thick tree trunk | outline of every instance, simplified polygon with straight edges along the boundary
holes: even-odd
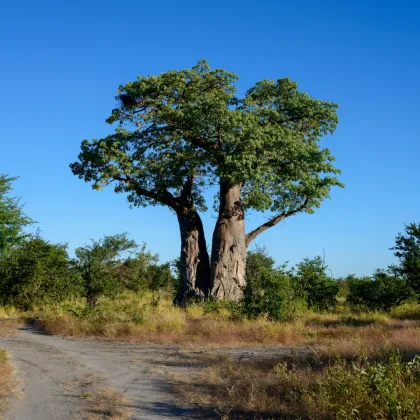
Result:
[[[246,242],[244,212],[241,204],[240,197],[241,187],[237,185],[229,188],[226,184],[221,183],[220,192],[220,207],[219,214],[213,235],[211,277],[212,295],[216,298],[237,301],[242,298],[246,282],[245,281],[246,257],[247,249]]]
[[[196,211],[190,209],[178,213],[178,218],[181,237],[180,276],[180,289],[176,298],[176,302],[181,304],[192,298],[203,298],[209,295],[210,287],[210,265],[202,222],[200,217]]]

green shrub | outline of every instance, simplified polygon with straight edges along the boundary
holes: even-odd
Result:
[[[71,264],[67,252],[66,245],[52,244],[37,236],[33,236],[17,247],[13,248],[6,257],[0,260],[0,299],[5,303],[12,303],[19,306],[28,307],[50,301],[61,301],[70,297],[79,295],[82,289],[80,277],[69,268]]]
[[[309,308],[319,310],[325,310],[334,307],[337,302],[336,298],[339,291],[339,286],[338,282],[326,274],[327,267],[319,256],[312,259],[307,258],[297,265],[296,272],[291,276],[295,299],[296,298],[304,299],[307,303]]]
[[[146,244],[143,243],[139,252],[135,255],[128,258],[124,261],[120,270],[125,276],[120,276],[125,289],[132,290],[136,292],[140,292],[151,291],[155,293],[165,291],[175,294],[178,288],[177,281],[171,270],[171,263],[158,264],[159,255],[152,253],[146,249]]]
[[[389,310],[393,307],[398,305],[410,298],[412,295],[412,291],[405,280],[391,273],[378,270],[373,277],[366,277],[358,278],[350,275],[347,279],[349,290],[347,300],[352,306],[360,306],[375,310]]]
[[[244,317],[243,302],[237,302],[225,300],[218,300],[211,297],[202,302],[196,302],[191,304],[197,312],[198,307],[203,307],[203,314],[211,314],[218,318],[233,320],[239,320]]]
[[[395,250],[395,256],[399,258],[400,264],[399,266],[393,267],[407,282],[419,299],[420,297],[420,223],[411,223],[405,226],[405,234],[398,234],[396,238],[396,245],[391,249]]]
[[[243,307],[244,311],[247,316],[252,318],[262,315],[267,315],[270,319],[277,320],[284,320],[288,318],[291,310],[290,305],[293,293],[289,276],[284,272],[284,268],[274,268],[274,260],[268,256],[265,250],[260,249],[253,252],[249,252],[247,258],[247,266],[246,277],[247,285],[244,292]]]
[[[420,320],[420,304],[416,303],[406,303],[399,306],[392,308],[390,315],[393,318],[398,319],[402,319]]]
[[[328,367],[324,375],[315,387],[307,390],[312,399],[312,403],[316,404],[320,413],[327,414],[334,414],[334,418],[341,419],[361,419],[365,420],[374,419],[418,419],[420,399],[420,360],[418,356],[409,362],[405,362],[395,353],[382,362],[372,362],[365,358],[358,362],[354,362],[350,366],[345,362],[340,360]]]
[[[122,256],[125,252],[129,252],[137,248],[136,242],[128,239],[127,234],[119,234],[111,236],[104,236],[104,238],[96,241],[92,239],[91,244],[75,249],[76,257],[75,266],[83,281],[84,295],[90,308],[94,308],[100,296],[115,296],[123,290],[124,284],[132,275],[131,267],[127,267],[125,260]]]

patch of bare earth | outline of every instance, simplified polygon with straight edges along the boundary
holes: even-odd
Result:
[[[4,337],[16,335],[19,328],[23,326],[23,324],[21,321],[5,319],[1,319],[0,322],[0,337]]]
[[[82,380],[78,381],[77,386],[81,397],[84,401],[84,417],[88,420],[110,419],[115,420],[125,420],[130,418],[133,410],[129,403],[128,399],[122,394],[105,384],[103,379],[97,375],[93,374],[87,374]]]

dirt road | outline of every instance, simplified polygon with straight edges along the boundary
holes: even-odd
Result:
[[[140,419],[196,418],[201,417],[197,410],[183,407],[170,392],[170,387],[160,376],[151,374],[149,362],[142,363],[143,359],[156,361],[170,357],[177,350],[176,346],[161,346],[150,344],[133,344],[117,343],[88,339],[68,339],[44,334],[31,325],[21,328],[17,335],[9,337],[0,337],[0,347],[6,348],[17,371],[17,390],[5,418],[7,420],[22,420],[77,419],[93,417],[95,413],[90,413],[86,410],[82,386],[90,378],[100,381],[127,397],[131,418]]]
[[[202,354],[221,355],[225,358],[246,361],[255,357],[259,359],[266,357],[294,357],[307,353],[310,349],[277,347],[207,350],[187,350],[175,345],[133,344],[84,338],[68,338],[46,335],[30,323],[19,330],[14,336],[0,337],[0,347],[6,348],[16,369],[17,387],[4,420],[96,419],[104,417],[101,412],[88,404],[92,387],[99,382],[105,387],[109,387],[126,401],[121,403],[124,416],[117,418],[147,419],[149,420],[177,418],[192,419],[218,418],[214,410],[205,412],[196,407],[185,407],[171,391],[171,386],[166,378],[172,373],[190,374],[203,363]],[[113,399],[104,395],[105,400]]]

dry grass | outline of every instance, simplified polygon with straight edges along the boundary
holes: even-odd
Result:
[[[11,366],[8,362],[7,352],[3,349],[0,348],[0,419],[6,411],[9,397],[12,391],[12,378],[13,370]]]
[[[110,419],[115,420],[125,420],[131,418],[132,409],[129,404],[127,398],[115,390],[104,385],[103,380],[95,375],[86,376],[79,385],[81,392],[81,396],[85,401],[85,410],[88,420]]]
[[[279,357],[263,358],[256,357],[243,361],[233,361],[226,358],[202,356],[203,367],[196,363],[193,370],[185,370],[172,377],[175,390],[186,403],[197,405],[214,412],[221,418],[272,419],[285,418],[318,419],[416,419],[420,409],[420,358],[417,363],[416,371],[408,378],[404,372],[407,366],[403,361],[413,360],[413,356],[420,353],[420,328],[405,327],[386,331],[370,326],[354,332],[356,327],[346,327],[346,339],[339,338],[341,331],[327,343],[315,345],[313,353],[304,358]],[[398,351],[401,362],[389,361]],[[393,410],[400,410],[399,414],[392,415]]]
[[[406,359],[413,357],[420,352],[420,323],[416,322],[401,321],[399,322],[393,322],[386,326],[378,325],[373,325],[362,327],[349,327],[349,326],[330,328],[318,331],[317,343],[314,347],[319,356],[332,358],[339,356],[347,360],[351,360],[362,354],[366,354],[372,358],[380,355],[384,352],[398,350]]]
[[[23,323],[19,321],[14,320],[2,319],[4,320],[0,320],[0,337],[12,336],[17,334],[17,332],[18,328],[22,327]]]
[[[63,317],[58,319],[45,319],[40,321],[40,325],[48,332],[53,335],[76,336],[93,336],[108,339],[131,342],[150,342],[162,344],[184,344],[191,347],[222,347],[260,345],[288,345],[304,343],[308,340],[303,325],[298,323],[290,324],[276,323],[261,319],[254,321],[224,321],[208,318],[197,319],[191,318],[185,320],[181,326],[166,323],[159,324],[137,325],[131,322],[111,323],[98,324],[72,318]]]
[[[132,342],[150,342],[162,344],[182,344],[192,347],[227,347],[281,345],[285,346],[305,344],[316,345],[329,345],[333,342],[347,350],[349,357],[360,352],[366,344],[372,348],[384,338],[388,341],[390,348],[397,344],[405,350],[410,351],[418,346],[418,336],[420,321],[406,321],[392,319],[381,313],[368,313],[356,315],[347,313],[335,314],[319,314],[309,313],[304,317],[292,322],[273,322],[263,317],[253,320],[235,317],[226,307],[206,314],[203,305],[194,305],[185,309],[173,307],[170,301],[164,299],[158,306],[151,306],[146,302],[139,300],[135,301],[118,302],[100,306],[93,312],[77,316],[61,308],[37,313],[41,325],[50,334],[68,336],[91,336],[114,340]]]
[[[203,356],[202,363],[196,363],[193,369],[180,372],[173,378],[175,389],[187,403],[196,404],[213,411],[221,418],[230,419],[242,418],[263,419],[292,418],[313,419],[346,418],[363,419],[416,419],[420,408],[420,367],[410,379],[404,379],[404,375],[396,376],[401,365],[389,361],[390,355],[398,353],[403,361],[408,361],[420,354],[420,323],[415,321],[397,321],[376,316],[369,320],[367,316],[341,320],[335,315],[309,317],[305,322],[306,335],[313,351],[306,358],[276,357],[267,358],[255,357],[239,362],[231,359]],[[379,376],[381,387],[369,394],[373,384],[364,383],[363,369],[367,369],[372,378]],[[389,399],[398,407],[399,401],[403,401],[400,414],[390,415],[394,408],[384,403]],[[305,335],[305,330],[301,330],[301,335]],[[377,397],[375,404],[372,395]]]
[[[264,318],[254,320],[240,319],[227,308],[219,308],[207,314],[203,305],[194,305],[185,309],[174,307],[169,299],[162,299],[158,305],[151,305],[147,299],[136,299],[132,297],[113,301],[103,300],[94,311],[89,312],[73,304],[69,309],[65,305],[50,307],[45,307],[32,314],[46,331],[53,335],[74,336],[91,336],[114,340],[132,342],[149,342],[167,344],[186,344],[190,346],[224,347],[233,346],[288,344],[304,343],[308,339],[305,335],[305,326],[302,322],[288,323],[272,322]]]

